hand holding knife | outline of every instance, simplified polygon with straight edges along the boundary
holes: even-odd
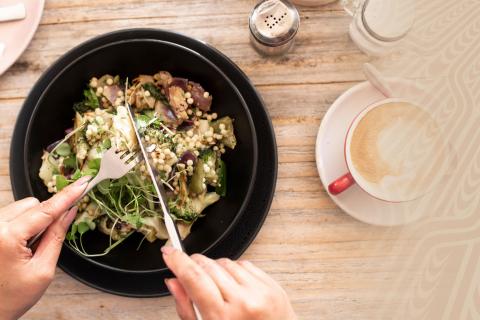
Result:
[[[145,161],[145,167],[150,176],[158,196],[160,205],[164,216],[164,221],[172,246],[178,250],[183,251],[184,249],[179,234],[178,230],[174,221],[170,214],[167,204],[167,199],[163,183],[158,183],[157,176],[150,162],[151,160],[142,142],[135,120],[133,111],[128,102],[127,90],[128,86],[128,79],[125,86],[125,105],[129,111],[128,113],[134,129],[138,142],[139,149],[140,149]],[[197,320],[203,320],[195,304],[193,306]]]

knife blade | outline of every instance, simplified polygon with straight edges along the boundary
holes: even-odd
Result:
[[[132,123],[138,143],[139,148],[145,160],[145,166],[147,171],[150,176],[155,189],[158,196],[160,205],[164,216],[164,220],[168,235],[173,247],[179,250],[184,251],[183,245],[179,235],[178,230],[174,221],[170,214],[169,210],[166,204],[167,200],[166,193],[162,182],[158,183],[156,171],[152,166],[150,162],[151,160],[142,142],[141,137],[135,122],[133,110],[128,103],[127,95],[128,81],[125,87],[125,105],[127,109],[129,116],[130,120]]]
[[[164,215],[164,220],[168,235],[173,247],[181,251],[185,251],[175,223],[169,212],[167,205],[167,199],[163,183],[158,183],[157,179],[158,173],[156,176],[154,169],[150,163],[151,159],[148,154],[142,142],[141,137],[135,122],[133,110],[128,103],[127,95],[128,83],[128,78],[125,85],[125,90],[124,94],[125,100],[125,105],[127,109],[130,120],[134,129],[138,144],[145,161],[145,166],[150,176],[158,196],[161,208]],[[203,319],[196,304],[193,302],[193,307],[196,320],[201,320]]]

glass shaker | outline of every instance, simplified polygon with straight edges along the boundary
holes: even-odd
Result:
[[[341,0],[346,11],[353,16],[353,20],[350,25],[349,30],[350,36],[357,46],[368,55],[375,56],[381,56],[389,53],[398,45],[399,41],[405,37],[413,25],[415,17],[415,0]]]
[[[252,44],[256,50],[265,55],[280,55],[289,51],[293,47],[295,37],[299,28],[300,22],[299,13],[293,4],[286,0],[264,0],[257,4],[252,11],[249,18],[250,39]]]

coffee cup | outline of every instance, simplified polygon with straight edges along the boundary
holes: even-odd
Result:
[[[348,172],[329,184],[328,189],[331,195],[337,195],[343,192],[355,184],[372,196],[378,199],[390,202],[400,202],[409,201],[419,198],[440,181],[448,165],[444,159],[448,159],[445,140],[438,125],[430,114],[425,110],[411,102],[401,99],[385,99],[367,107],[356,116],[349,127],[344,143],[344,154]]]

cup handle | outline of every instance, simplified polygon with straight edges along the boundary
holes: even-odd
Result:
[[[333,195],[336,195],[341,193],[350,187],[354,184],[355,184],[355,181],[353,177],[350,173],[347,173],[329,184],[328,189],[329,193]]]

